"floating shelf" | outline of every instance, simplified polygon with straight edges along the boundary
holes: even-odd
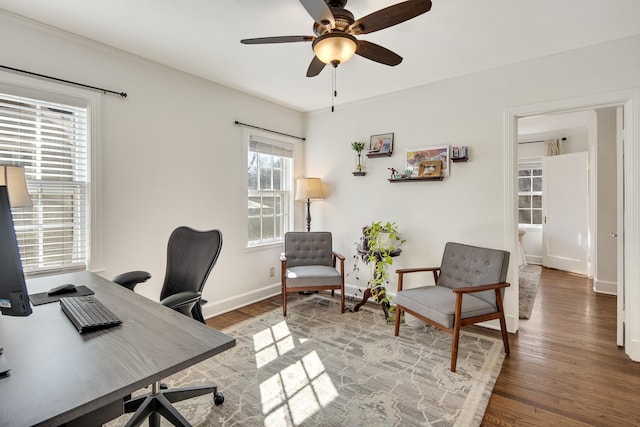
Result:
[[[365,155],[369,158],[384,157],[390,157],[392,154],[392,152],[382,153],[377,153],[373,152],[375,153],[368,153]]]
[[[365,176],[366,174],[366,172],[362,171],[355,171],[351,173],[355,176]]]
[[[467,156],[463,156],[465,157],[452,157],[451,160],[453,162],[468,162],[466,161],[470,158]]]
[[[445,178],[442,176],[438,176],[440,177],[420,177],[393,179],[388,179],[388,181],[392,183],[403,182],[427,181],[441,181]]]

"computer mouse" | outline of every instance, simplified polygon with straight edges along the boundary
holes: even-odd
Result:
[[[70,293],[72,292],[76,292],[76,286],[72,284],[64,284],[53,288],[48,291],[48,295],[51,296]]]

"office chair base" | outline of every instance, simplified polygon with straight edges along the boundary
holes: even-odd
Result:
[[[136,412],[127,423],[126,427],[140,426],[148,417],[150,427],[160,427],[160,417],[163,417],[176,426],[190,427],[191,425],[175,408],[172,403],[207,394],[212,393],[214,404],[219,407],[224,401],[224,397],[222,393],[217,391],[217,385],[197,386],[178,389],[169,389],[161,388],[159,383],[152,384],[152,392],[148,394],[132,398],[124,402],[124,413]]]

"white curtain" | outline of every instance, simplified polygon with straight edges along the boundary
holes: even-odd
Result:
[[[545,147],[545,155],[548,156],[553,156],[561,154],[560,145],[560,140],[558,139],[550,139],[544,141]]]

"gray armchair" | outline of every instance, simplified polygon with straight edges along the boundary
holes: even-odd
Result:
[[[394,299],[396,310],[395,336],[399,335],[401,312],[406,312],[452,335],[451,372],[456,371],[459,336],[460,328],[464,326],[499,318],[505,351],[509,355],[509,345],[503,306],[504,289],[511,285],[505,282],[507,273],[510,253],[505,251],[484,248],[449,242],[445,247],[441,267],[398,269],[398,292]],[[417,272],[432,272],[436,285],[419,287],[410,289],[403,289],[404,275]]]
[[[341,290],[341,313],[344,313],[344,256],[332,251],[332,236],[330,232],[287,232],[284,237],[284,253],[281,257],[281,274],[283,315],[286,316],[287,304],[287,293],[307,291],[331,290],[333,295],[335,290]],[[339,272],[335,267],[339,260]]]

